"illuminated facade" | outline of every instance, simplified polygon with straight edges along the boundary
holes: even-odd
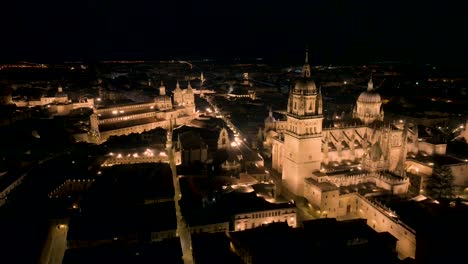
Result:
[[[77,102],[72,102],[69,98],[67,94],[63,92],[63,88],[60,84],[57,89],[57,93],[53,96],[43,96],[38,100],[14,100],[12,101],[17,107],[23,107],[47,106],[48,110],[51,114],[64,115],[68,115],[73,109],[86,108],[94,108],[94,98],[84,98]]]
[[[297,227],[297,219],[296,208],[285,203],[285,208],[281,208],[270,210],[265,210],[246,213],[236,214],[234,217],[234,231],[240,231],[257,227],[267,224],[275,222],[286,222],[289,226],[293,227]]]
[[[363,125],[348,126],[328,128],[322,128],[322,94],[310,77],[310,67],[308,63],[306,54],[306,60],[303,70],[303,75],[296,83],[289,96],[286,121],[275,121],[271,115],[265,121],[265,125],[268,129],[266,142],[270,141],[272,150],[272,168],[282,174],[283,185],[295,195],[304,196],[304,186],[306,178],[312,177],[313,173],[343,171],[342,176],[348,172],[359,171],[366,176],[367,180],[382,177],[402,179],[405,186],[397,189],[407,190],[409,182],[404,175],[406,156],[406,152],[417,152],[417,132],[408,124],[401,123],[385,125],[371,122],[383,120],[380,96],[372,91],[373,87],[372,80],[368,84],[368,91],[361,94],[357,102],[356,117],[361,118]],[[341,186],[347,183],[346,177],[326,177],[327,181],[332,181],[334,185]],[[394,185],[390,184],[388,188],[392,189]],[[396,185],[402,185],[399,181]],[[369,123],[375,124],[370,127]]]
[[[361,93],[358,99],[355,107],[353,111],[353,117],[360,119],[364,124],[369,124],[375,121],[383,121],[384,113],[382,107],[382,101],[380,95],[374,91],[372,77],[368,83],[367,91]]]
[[[417,158],[419,156],[428,157],[436,155],[446,155],[446,144],[431,143],[419,138],[417,125],[401,120],[389,124],[383,122],[384,114],[380,95],[374,91],[372,79],[369,81],[367,91],[360,94],[353,112],[353,118],[360,120],[360,124],[349,126],[344,125],[322,129],[322,100],[320,91],[310,77],[310,67],[306,60],[302,76],[290,92],[286,116],[287,120],[275,120],[270,109],[270,115],[265,119],[264,146],[271,149],[272,159],[272,169],[281,175],[282,185],[295,195],[306,198],[308,205],[319,217],[344,218],[365,218],[368,225],[378,232],[388,232],[398,239],[396,251],[401,259],[408,257],[415,258],[416,246],[416,232],[400,220],[394,211],[369,198],[380,193],[388,193],[397,195],[406,194],[411,186],[408,175],[429,177],[432,173],[434,163]],[[455,185],[466,185],[466,177],[459,176],[468,166],[468,161],[457,161],[449,166],[455,178]]]
[[[186,89],[181,89],[178,82],[172,98],[166,94],[165,86],[162,83],[159,89],[159,95],[151,102],[94,109],[94,113],[90,117],[90,133],[74,134],[76,141],[88,141],[98,143],[102,143],[112,136],[116,136],[127,135],[133,133],[140,133],[160,127],[168,129],[171,121],[176,125],[188,124],[192,120],[198,116],[195,110],[194,92],[189,83]]]

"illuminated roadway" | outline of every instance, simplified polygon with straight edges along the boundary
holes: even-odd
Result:
[[[43,248],[39,262],[41,264],[61,264],[67,247],[67,240],[68,226],[67,221],[63,220],[59,220],[61,222],[52,224],[49,230],[49,232]]]
[[[172,146],[172,126],[168,132],[167,141],[167,145],[166,145],[170,168],[171,168],[174,188],[175,193],[174,200],[176,212],[177,222],[177,234],[180,240],[183,257],[184,264],[194,264],[192,250],[191,235],[186,223],[181,213],[179,202],[181,195],[179,180],[177,173]]]
[[[281,194],[286,200],[296,200],[295,204],[297,209],[298,219],[298,225],[303,221],[309,220],[316,219],[316,217],[313,212],[304,201],[304,199],[297,197],[283,188]],[[243,139],[244,137],[240,130],[223,114],[222,118],[228,125],[229,129],[235,134],[237,139],[236,144],[232,146],[237,148],[240,153],[243,153],[242,149],[249,148],[245,143]],[[282,185],[281,175],[275,172],[270,167],[268,172],[271,177],[275,178],[274,181],[276,185]],[[217,108],[212,102],[210,97],[207,97],[207,101],[215,111],[216,114]],[[209,111],[208,114],[212,114]]]

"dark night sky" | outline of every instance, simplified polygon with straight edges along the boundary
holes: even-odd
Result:
[[[318,63],[358,63],[373,60],[406,60],[422,62],[463,63],[466,57],[468,17],[461,1],[408,1],[398,0],[390,1],[350,0],[346,1],[326,0],[278,0],[274,1],[260,0],[217,1],[213,0],[186,1],[130,0],[63,0],[59,1],[43,0],[11,0],[11,4],[0,3],[0,60],[55,60],[140,58],[155,59],[176,56],[234,56],[245,57],[250,56],[283,59],[299,56],[306,44],[310,46],[312,60]]]

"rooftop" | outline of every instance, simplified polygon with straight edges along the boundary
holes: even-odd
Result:
[[[236,249],[242,248],[256,261],[260,263],[277,263],[281,262],[290,263],[310,263],[303,260],[310,259],[312,255],[313,260],[319,262],[326,260],[334,263],[339,260],[346,260],[350,262],[369,263],[375,263],[377,258],[379,262],[390,263],[395,263],[397,259],[394,250],[396,246],[396,238],[387,233],[378,233],[368,226],[365,219],[361,219],[345,221],[338,221],[335,219],[317,219],[319,220],[304,221],[304,228],[291,228],[285,223],[273,223],[269,225],[243,231],[239,232],[231,232],[229,235]],[[277,241],[289,241],[286,243],[277,243]]]
[[[103,112],[98,114],[100,120],[101,119],[107,119],[111,118],[127,116],[140,114],[152,112],[155,112],[154,108],[151,108],[146,106],[144,107],[139,107],[135,109],[129,110],[115,110],[111,112]]]
[[[164,263],[171,264],[183,264],[179,238],[172,238],[156,243],[127,243],[119,242],[93,247],[68,249],[65,253],[63,261],[64,264],[76,264],[121,263],[155,263],[155,260],[164,260]]]
[[[333,184],[332,184],[328,182],[319,182],[311,178],[306,178],[306,181],[311,184],[318,187],[319,188],[323,191],[329,191],[338,190],[338,187]]]
[[[144,118],[131,120],[127,120],[115,123],[105,124],[100,124],[98,129],[102,132],[107,131],[114,130],[136,126],[153,123],[153,122],[164,121],[164,119],[158,119],[155,117],[150,117],[148,118]]]

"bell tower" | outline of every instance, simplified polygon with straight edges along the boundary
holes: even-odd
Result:
[[[302,76],[296,83],[294,87],[290,92],[288,101],[287,120],[287,125],[284,137],[283,166],[282,173],[283,183],[287,189],[296,195],[303,197],[304,179],[311,176],[312,172],[320,170],[320,166],[322,158],[321,147],[322,149],[322,123],[323,119],[322,112],[322,98],[320,92],[316,87],[315,83],[310,77],[310,66],[308,62],[308,52],[306,49],[306,57]]]

